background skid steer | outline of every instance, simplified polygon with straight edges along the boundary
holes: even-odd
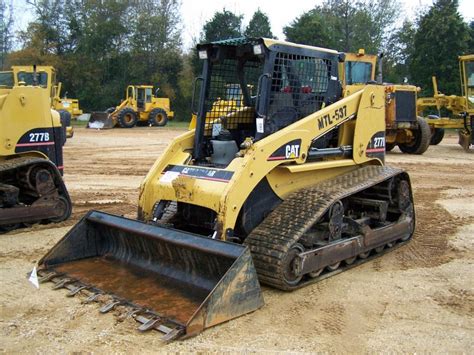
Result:
[[[152,168],[141,185],[137,216],[141,223],[92,211],[40,262],[45,279],[53,278],[59,287],[73,282],[72,293],[85,286],[113,295],[115,301],[103,307],[105,312],[121,301],[130,305],[133,313],[150,307],[155,316],[145,317],[143,329],[159,321],[171,330],[168,337],[193,335],[207,327],[252,311],[263,305],[258,282],[283,290],[294,290],[342,271],[403,244],[411,238],[416,223],[409,177],[404,171],[384,166],[385,140],[386,91],[383,85],[366,85],[350,95],[343,95],[338,66],[344,57],[337,51],[265,39],[243,38],[199,45],[199,57],[204,60],[196,128],[176,137]],[[230,86],[240,88],[232,91],[236,97],[224,96]]]

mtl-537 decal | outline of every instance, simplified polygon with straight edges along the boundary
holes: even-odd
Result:
[[[318,121],[318,129],[321,130],[331,125],[335,122],[338,122],[343,120],[347,118],[347,106],[345,105],[341,107],[336,109],[331,113],[320,117],[317,121]]]

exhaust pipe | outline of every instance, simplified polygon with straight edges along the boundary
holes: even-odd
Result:
[[[383,59],[384,53],[380,53],[378,56],[377,67],[378,67],[376,80],[377,84],[383,84]]]

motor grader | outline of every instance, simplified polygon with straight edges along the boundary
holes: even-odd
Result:
[[[436,108],[439,115],[429,115],[426,119],[434,133],[430,143],[435,145],[440,143],[444,136],[444,129],[457,129],[459,136],[459,143],[466,151],[474,144],[474,54],[467,55],[459,56],[459,61],[461,85],[461,96],[442,94],[438,89],[437,81],[435,76],[432,77],[434,97],[425,97],[417,99],[417,108],[420,115],[428,108]],[[443,107],[452,113],[452,117],[443,117],[440,113]]]
[[[87,128],[94,128],[103,129],[112,128],[118,125],[120,128],[132,128],[141,123],[146,123],[152,126],[164,127],[168,122],[168,120],[174,118],[174,112],[170,110],[170,102],[169,98],[160,98],[156,96],[158,91],[153,95],[153,86],[145,85],[129,85],[126,90],[126,98],[116,107],[112,107],[103,112],[95,112],[91,115]]]
[[[383,84],[387,93],[386,98],[386,150],[390,151],[398,145],[399,149],[404,153],[411,154],[423,154],[429,147],[431,138],[433,133],[429,125],[425,119],[417,115],[416,107],[418,87],[411,85]],[[358,53],[346,53],[345,63],[341,63],[341,72],[343,76],[344,97],[362,88],[369,82],[377,82],[382,85],[382,58],[375,55],[366,54],[364,49],[359,49]],[[380,71],[377,78],[375,74],[377,62]]]
[[[20,85],[20,83],[24,83],[26,85],[33,85],[38,86],[46,90],[50,95],[51,107],[58,112],[59,112],[62,125],[65,132],[64,138],[73,138],[74,132],[71,122],[71,118],[76,118],[83,113],[82,112],[79,107],[79,103],[77,99],[60,98],[62,83],[56,81],[56,69],[52,66],[43,66],[31,65],[29,66],[13,66],[11,67],[14,77],[14,85]]]
[[[38,223],[60,222],[68,218],[71,213],[71,201],[61,176],[63,171],[63,131],[59,113],[51,109],[50,94],[40,86],[24,85],[14,85],[13,72],[0,72],[1,83],[10,82],[12,85],[0,85],[0,233],[9,231],[22,226]]]
[[[282,290],[291,291],[353,267],[406,243],[414,233],[415,213],[409,175],[402,170],[385,166],[385,125],[387,93],[384,85],[368,84],[356,92],[343,96],[339,63],[344,60],[344,54],[333,50],[268,39],[241,38],[197,45],[197,49],[203,64],[202,75],[197,82],[199,91],[196,128],[174,139],[150,170],[140,187],[137,221],[92,210],[38,262],[39,281],[53,281],[56,288],[68,288],[70,296],[83,293],[84,302],[99,301],[103,314],[114,309],[140,322],[139,331],[154,329],[165,333],[164,340],[192,336],[207,328],[255,310],[264,305],[259,282]],[[229,84],[238,85],[237,95],[242,96],[241,104],[224,107],[218,115],[215,103],[222,99]],[[249,87],[257,88],[253,96]]]

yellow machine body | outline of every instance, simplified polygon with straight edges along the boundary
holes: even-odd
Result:
[[[240,156],[235,158],[226,168],[217,170],[201,168],[204,177],[193,176],[193,168],[189,165],[190,173],[176,173],[167,169],[170,165],[187,167],[192,156],[189,152],[193,146],[195,130],[190,131],[176,138],[152,167],[141,186],[139,204],[143,220],[152,220],[152,211],[157,201],[161,200],[180,201],[205,207],[216,212],[218,229],[216,233],[218,239],[226,239],[225,230],[234,228],[238,215],[245,201],[261,180],[266,177],[275,193],[282,199],[291,192],[328,179],[366,164],[383,164],[383,158],[367,156],[367,148],[371,139],[385,129],[385,108],[384,103],[385,95],[383,86],[368,86],[356,93],[303,119],[260,141],[253,143],[249,140],[247,147],[239,152]],[[307,153],[314,138],[322,135],[340,125],[340,145],[350,145],[355,147],[352,157],[348,159],[334,159],[317,163],[307,163]],[[270,160],[272,154],[287,143],[301,139],[301,143],[293,148],[293,156],[288,144],[289,153],[285,150],[285,157],[279,160]],[[222,181],[212,176],[216,175],[232,175],[231,179]],[[342,118],[332,120],[340,111]],[[233,125],[232,119],[228,119],[225,125]],[[317,122],[333,122],[323,126]],[[348,118],[358,116],[357,122]]]
[[[44,90],[36,86],[16,86],[10,89],[4,89],[0,88],[0,120],[1,124],[0,137],[0,159],[5,159],[8,157],[16,155],[17,144],[26,133],[40,127],[49,127],[58,129],[62,128],[58,112],[43,104],[49,101],[49,94]],[[44,151],[32,150],[21,154],[39,157],[48,158]],[[40,137],[38,142],[44,142],[45,138]],[[26,119],[13,119],[16,117],[26,117]],[[50,142],[49,138],[46,142]]]
[[[419,98],[417,102],[418,113],[422,115],[424,110],[428,108],[436,108],[438,111],[438,115],[429,115],[426,119],[430,126],[434,132],[432,141],[432,145],[440,143],[444,135],[444,129],[458,129],[459,137],[459,143],[465,150],[469,150],[470,147],[474,145],[474,136],[473,132],[474,128],[474,54],[459,56],[459,65],[461,84],[461,96],[453,95],[445,95],[438,90],[437,79],[433,75],[432,79],[434,96]],[[440,114],[442,107],[452,113],[451,117],[444,117]]]
[[[397,144],[402,152],[410,154],[422,154],[428,149],[432,133],[426,119],[417,116],[417,94],[420,89],[413,85],[387,84],[384,83],[386,94],[386,146],[387,150],[392,150]],[[376,78],[376,66],[381,66],[381,57],[378,65],[379,57],[371,54],[366,54],[364,50],[360,49],[357,53],[345,53],[345,62],[340,64],[341,70],[344,74],[343,80],[344,86],[344,96],[348,95],[362,89],[369,82],[374,82],[377,80],[382,85],[382,76],[380,72],[380,78]]]
[[[118,106],[108,109],[107,112],[94,112],[90,119],[88,127],[93,128],[106,129],[118,126],[124,128],[131,128],[140,123],[145,123],[154,126],[165,126],[170,118],[174,118],[174,113],[170,108],[170,102],[169,98],[162,98],[158,97],[153,94],[153,86],[147,85],[129,85],[126,90],[126,97]]]
[[[12,70],[14,78],[14,85],[19,85],[23,83],[26,85],[35,85],[34,81],[37,81],[36,85],[44,89],[49,93],[51,105],[52,108],[60,113],[62,123],[65,128],[67,138],[73,138],[74,132],[71,122],[71,119],[75,119],[84,112],[79,107],[79,101],[76,99],[62,98],[60,97],[62,84],[57,82],[56,77],[57,76],[55,68],[52,66],[31,66],[12,66]]]
[[[254,39],[240,38],[198,45],[198,55],[204,61],[197,107],[195,128],[175,138],[149,171],[140,187],[137,221],[94,211],[87,214],[39,263],[41,280],[52,280],[57,288],[67,287],[72,295],[86,290],[90,300],[105,292],[114,299],[100,309],[105,313],[119,304],[131,307],[141,330],[155,329],[164,332],[166,340],[194,335],[209,327],[257,309],[263,305],[259,282],[284,290],[291,291],[359,264],[382,253],[384,249],[402,245],[411,238],[416,223],[409,177],[404,171],[384,166],[387,92],[384,85],[369,84],[344,97],[338,67],[342,54],[337,51],[262,38]],[[238,89],[227,95],[229,88]]]
[[[0,232],[4,232],[37,222],[57,222],[67,219],[71,212],[71,202],[61,176],[63,171],[63,158],[62,147],[65,139],[59,113],[51,109],[50,102],[50,93],[39,86],[22,85],[9,87],[4,86],[0,87]],[[2,72],[1,77],[11,76],[13,72]]]

